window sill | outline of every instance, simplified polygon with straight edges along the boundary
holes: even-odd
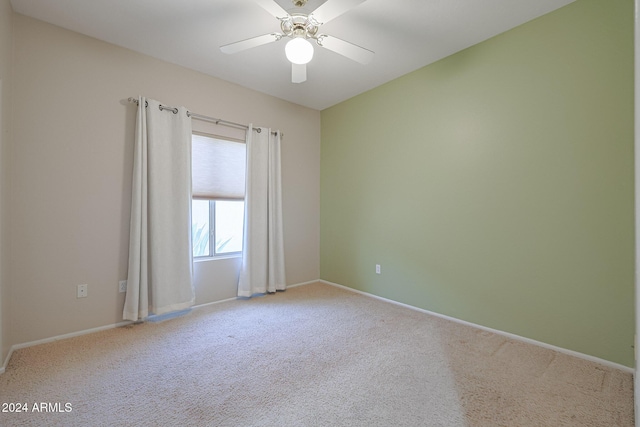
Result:
[[[243,254],[239,253],[235,253],[237,254],[222,255],[213,257],[202,257],[194,258],[194,263],[196,263],[214,261],[232,259],[241,258]]]

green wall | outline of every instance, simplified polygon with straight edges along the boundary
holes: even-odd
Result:
[[[634,303],[633,74],[633,0],[579,0],[574,3],[328,109],[322,111],[321,197],[321,278],[390,299],[633,367]],[[381,264],[382,274],[375,275],[375,263]]]

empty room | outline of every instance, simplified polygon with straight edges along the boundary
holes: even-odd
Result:
[[[636,239],[636,24],[634,0],[196,0],[172,1],[0,0],[0,426],[150,425],[239,426],[635,426]]]

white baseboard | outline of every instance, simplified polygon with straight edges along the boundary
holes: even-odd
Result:
[[[321,282],[320,278],[312,281],[303,282],[292,285],[288,285],[287,288],[287,289],[305,285]]]
[[[234,301],[238,299],[239,297],[231,297],[233,298],[228,298],[223,300],[213,301],[214,302],[205,303],[193,306],[192,308],[195,309],[201,308],[226,302],[230,301]],[[320,278],[315,280],[298,283],[286,286],[287,289],[319,282]],[[242,298],[247,298],[245,297],[240,297]]]
[[[440,318],[482,330],[489,332],[519,341],[531,344],[585,360],[593,362],[629,373],[634,374],[636,369],[593,356],[567,349],[521,336],[507,332],[487,327],[459,319],[427,310],[365,292],[342,285],[324,280],[319,280],[319,282],[383,301],[428,314]]]
[[[231,301],[234,301],[238,299],[238,297],[234,297],[225,299],[222,300],[214,301],[206,303],[195,305],[191,309],[196,309],[203,308],[208,306],[215,305]]]
[[[19,344],[11,346],[3,364],[0,367],[0,375],[5,372],[14,351],[20,349],[74,337],[124,326],[134,323],[136,323],[131,321],[126,321],[117,323],[79,331],[47,338]],[[195,309],[238,299],[234,297],[223,300],[201,304],[191,307]],[[311,281],[288,285],[287,288],[291,288],[295,287],[319,282],[319,280],[313,280]]]
[[[8,354],[2,367],[0,367],[0,374],[4,373],[11,357],[14,351],[20,349],[42,344],[53,342],[64,339],[71,338],[97,332],[128,325],[134,322],[129,321],[125,321],[114,324],[78,331],[38,340],[14,345],[10,347]]]
[[[582,353],[549,344],[503,331],[490,328],[452,317],[416,307],[355,289],[342,285],[324,280],[319,279],[306,282],[299,283],[287,286],[287,289],[319,282],[383,301],[394,304],[431,315],[437,317],[513,339],[556,351],[565,354],[593,362],[630,373],[635,373],[634,369],[629,367]],[[97,332],[128,325],[134,322],[130,321],[127,321],[79,331],[15,345],[11,346],[2,366],[0,366],[0,375],[5,372],[14,351],[20,349]],[[195,309],[238,299],[235,297],[227,299],[198,305],[193,307]]]

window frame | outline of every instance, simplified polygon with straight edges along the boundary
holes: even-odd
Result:
[[[209,208],[209,245],[208,249],[209,255],[197,256],[192,255],[194,261],[198,261],[229,258],[236,258],[241,256],[244,249],[244,235],[243,237],[242,251],[227,252],[219,254],[216,253],[216,229],[215,225],[216,215],[216,201],[242,202],[245,203],[245,199],[210,198],[196,197],[192,197],[192,210],[194,201],[207,201]],[[217,140],[243,144],[245,144],[244,140],[232,137],[222,136],[204,132],[192,131],[192,138],[196,135]],[[191,241],[193,248],[193,235]],[[245,219],[243,213],[243,222]]]
[[[217,201],[223,201],[244,202],[244,200],[234,200],[212,199],[202,199],[198,198],[196,199],[192,199],[192,201],[196,200],[207,201],[209,206],[209,255],[197,256],[193,256],[194,260],[217,259],[228,257],[237,257],[242,255],[242,250],[232,252],[216,253],[215,245],[216,239],[216,226],[215,228],[216,210],[215,205]]]
[[[192,198],[192,203],[197,200],[200,201],[204,201],[208,202],[209,212],[209,255],[196,256],[192,254],[194,261],[217,259],[232,258],[241,257],[243,250],[238,251],[219,253],[216,252],[215,244],[216,240],[216,229],[215,224],[216,210],[215,205],[217,201],[244,202],[244,200],[208,199],[196,198]],[[192,246],[193,244],[193,235],[192,237]],[[243,248],[244,250],[244,240],[243,242]]]

